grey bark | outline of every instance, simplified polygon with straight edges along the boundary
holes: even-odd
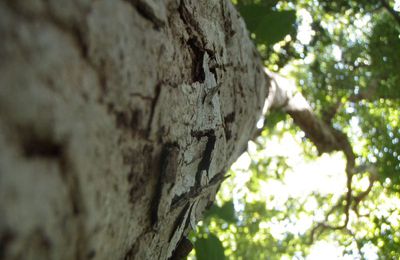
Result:
[[[243,22],[229,1],[215,0],[130,0],[67,1],[57,0],[1,0],[0,8],[0,259],[168,259],[177,255],[176,249],[189,229],[196,224],[205,208],[212,202],[226,171],[245,148],[247,142],[253,135],[255,125],[267,95],[268,80]]]

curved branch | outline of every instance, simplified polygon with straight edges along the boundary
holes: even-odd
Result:
[[[308,102],[298,90],[294,82],[275,73],[266,70],[267,75],[271,78],[270,83],[270,88],[265,107],[265,112],[273,110],[282,110],[289,114],[297,125],[305,132],[307,138],[313,142],[320,154],[325,153],[329,153],[335,151],[343,151],[350,160],[354,160],[355,157],[350,144],[345,134],[334,128],[329,124],[316,116]]]
[[[318,150],[319,154],[340,151],[344,154],[346,161],[346,166],[345,171],[347,180],[346,185],[347,191],[334,207],[328,213],[324,222],[318,223],[311,231],[311,244],[317,231],[322,231],[326,229],[337,230],[346,229],[349,222],[351,207],[354,201],[356,208],[360,201],[368,194],[370,189],[356,197],[353,197],[352,181],[355,170],[355,162],[356,156],[348,137],[345,133],[333,127],[330,123],[331,120],[322,120],[314,113],[310,105],[298,90],[294,82],[269,71],[265,71],[271,79],[269,95],[267,99],[266,110],[283,110],[291,116],[295,124],[299,126],[305,133],[307,138],[311,140]],[[345,218],[342,224],[336,226],[327,224],[328,217],[339,207],[344,207]]]

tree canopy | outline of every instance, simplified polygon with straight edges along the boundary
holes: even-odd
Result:
[[[341,139],[340,143],[327,148],[318,143],[291,114],[278,108],[269,111],[261,121],[259,135],[249,145],[249,150],[240,164],[230,170],[230,177],[222,186],[215,205],[211,207],[191,238],[194,242],[197,259],[221,259],[225,256],[231,259],[302,259],[314,254],[317,248],[334,248],[341,256],[350,259],[400,259],[400,253],[400,99],[400,1],[382,0],[341,0],[337,1],[319,0],[233,0],[242,15],[267,68],[295,81],[298,89],[310,104],[316,117]],[[299,160],[307,164],[318,165],[319,173],[306,172],[308,168],[303,169],[304,177],[297,176]],[[303,178],[304,182],[297,181],[297,186],[316,182],[300,194],[289,183]],[[299,149],[302,153],[284,152]],[[339,173],[332,173],[332,168],[337,167]],[[283,147],[282,152],[270,152]]]

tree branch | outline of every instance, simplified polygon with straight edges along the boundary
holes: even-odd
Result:
[[[268,95],[265,107],[265,112],[273,110],[282,110],[289,114],[297,125],[305,132],[307,138],[309,138],[314,144],[320,154],[325,153],[329,153],[335,151],[344,151],[348,157],[354,157],[351,146],[347,139],[347,136],[334,128],[316,116],[308,102],[297,89],[294,82],[275,73],[266,70],[267,75],[271,78],[269,95]]]
[[[336,230],[341,230],[346,229],[350,218],[350,210],[354,210],[358,214],[358,205],[370,192],[374,183],[376,173],[371,172],[369,188],[355,197],[353,195],[352,183],[353,175],[361,169],[356,168],[355,162],[356,156],[348,137],[345,133],[333,127],[330,122],[336,111],[340,107],[341,102],[333,107],[333,115],[329,116],[328,120],[323,120],[317,117],[309,104],[299,91],[298,91],[294,82],[280,76],[270,71],[266,71],[267,75],[271,78],[269,95],[267,99],[265,112],[272,110],[282,110],[289,114],[297,125],[305,132],[307,138],[311,140],[318,150],[319,154],[340,151],[344,154],[346,161],[346,166],[345,170],[346,176],[346,186],[347,190],[337,204],[330,209],[326,216],[325,221],[318,223],[311,231],[310,241],[312,244],[317,234],[327,229]],[[335,211],[343,206],[345,218],[342,224],[336,225],[332,225],[328,224],[328,217]],[[352,102],[370,97],[361,93],[350,98]],[[373,90],[377,84],[373,83]]]

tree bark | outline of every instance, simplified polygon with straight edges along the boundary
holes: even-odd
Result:
[[[269,80],[263,71],[262,65],[242,20],[229,1],[215,0],[137,0],[93,1],[85,0],[63,1],[59,0],[11,1],[2,0],[0,4],[0,209],[0,259],[172,259],[181,254],[174,249],[183,247],[184,238],[191,226],[195,225],[204,210],[212,202],[227,169],[244,150],[248,140],[252,137],[268,91]]]

